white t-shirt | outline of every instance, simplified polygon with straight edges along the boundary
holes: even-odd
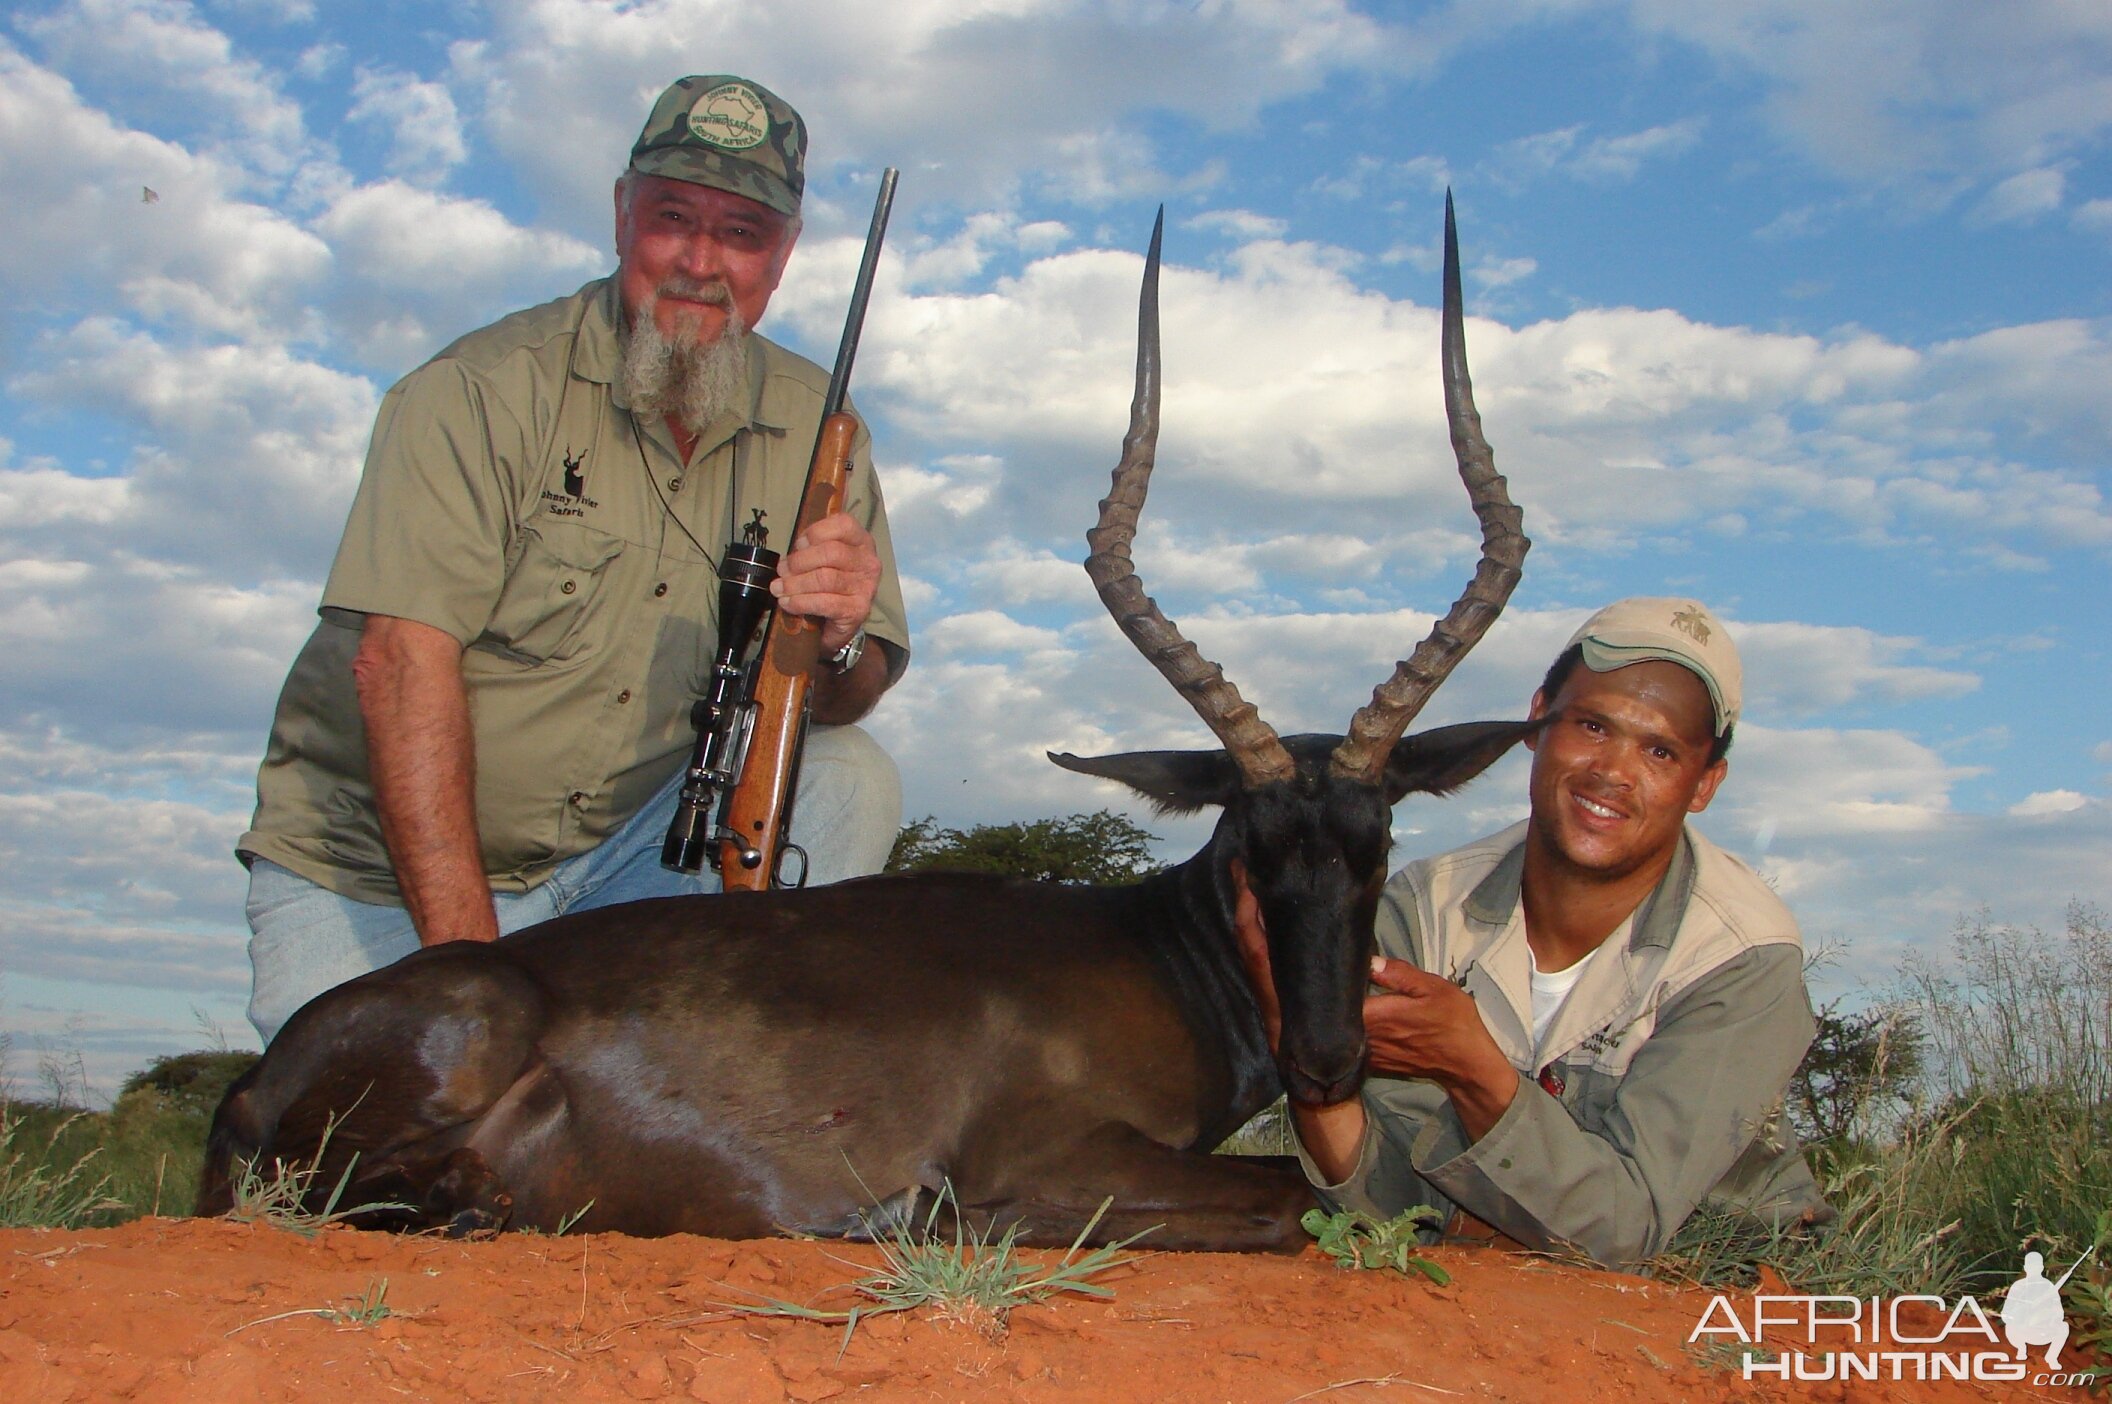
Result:
[[[1602,948],[1604,943],[1563,970],[1544,974],[1539,968],[1535,956],[1531,978],[1531,1013],[1534,1044],[1538,1049],[1563,1002],[1580,979],[1585,969]]]

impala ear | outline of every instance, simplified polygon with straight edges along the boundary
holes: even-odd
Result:
[[[1457,724],[1404,737],[1394,745],[1384,772],[1388,804],[1396,803],[1408,793],[1448,794],[1470,782],[1498,760],[1510,747],[1546,725],[1546,718],[1524,721],[1488,721]]]
[[[1159,814],[1189,814],[1209,805],[1224,805],[1238,793],[1241,784],[1238,765],[1223,748],[1197,751],[1142,751],[1098,757],[1081,757],[1068,753],[1047,753],[1049,760],[1068,770],[1120,782],[1149,800]]]

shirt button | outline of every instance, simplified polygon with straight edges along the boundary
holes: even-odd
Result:
[[[679,475],[670,479],[668,483],[668,490],[671,492],[678,492],[681,488],[683,484],[683,480]]]
[[[668,585],[664,582],[658,584],[655,589],[654,594],[656,598],[665,596],[668,592]]]
[[[575,791],[569,797],[569,801],[574,808],[585,808],[588,798],[587,793],[580,791]]]
[[[617,700],[619,704],[627,704],[632,695],[630,689],[625,689],[618,694]]]
[[[560,587],[561,593],[568,595],[574,594],[577,588],[576,583],[571,580],[565,580]]]

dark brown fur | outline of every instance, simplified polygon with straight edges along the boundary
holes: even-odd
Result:
[[[1407,789],[1448,790],[1479,772],[1529,727],[1487,722],[1404,740],[1385,796],[1325,773],[1332,737],[1287,737],[1302,765],[1291,783],[1243,791],[1222,752],[1149,754],[1064,763],[1125,780],[1168,805],[1229,804],[1210,845],[1186,863],[1134,886],[1093,889],[953,873],[880,877],[806,891],[665,899],[570,915],[494,943],[436,946],[324,994],[299,1011],[218,1109],[198,1212],[226,1212],[238,1161],[310,1163],[330,1127],[311,1197],[318,1206],[354,1162],[342,1208],[387,1201],[413,1207],[365,1216],[373,1224],[553,1228],[591,1202],[580,1228],[635,1233],[856,1235],[921,1208],[946,1184],[976,1225],[1022,1224],[1025,1242],[1069,1243],[1110,1196],[1096,1242],[1157,1226],[1156,1247],[1293,1250],[1310,1196],[1297,1172],[1207,1153],[1281,1090],[1231,933],[1230,857],[1243,856],[1263,904],[1286,1013],[1283,1076],[1310,1100],[1355,1084],[1363,1057],[1360,1004],[1377,888],[1386,868],[1388,802]]]

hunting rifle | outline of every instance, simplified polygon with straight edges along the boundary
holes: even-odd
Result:
[[[760,890],[806,883],[806,855],[788,840],[792,805],[808,720],[812,670],[820,661],[820,621],[767,606],[780,553],[769,549],[760,510],[723,553],[720,568],[719,646],[707,695],[691,711],[698,737],[663,849],[662,864],[674,870],[696,873],[709,856],[726,890]],[[857,421],[843,406],[899,172],[891,167],[884,170],[791,539],[843,508]],[[796,879],[787,882],[780,871],[787,850],[801,854]],[[762,642],[750,658],[747,647],[767,609]],[[713,809],[723,789],[723,807],[714,824]]]

